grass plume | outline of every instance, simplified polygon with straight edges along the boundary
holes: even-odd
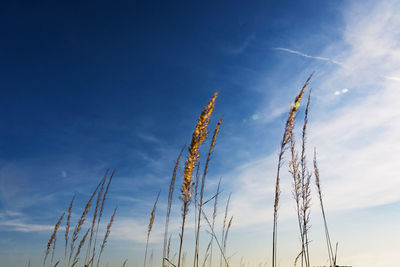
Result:
[[[189,153],[185,164],[183,176],[183,182],[181,190],[181,199],[183,203],[182,210],[182,222],[180,236],[180,241],[178,259],[178,267],[182,266],[181,265],[181,258],[183,241],[184,233],[185,222],[191,198],[192,194],[193,182],[192,183],[193,170],[195,167],[200,155],[199,149],[202,144],[207,136],[208,133],[207,128],[210,118],[215,106],[215,101],[218,95],[217,91],[210,100],[207,105],[203,110],[199,118],[192,136],[192,139],[189,148]]]

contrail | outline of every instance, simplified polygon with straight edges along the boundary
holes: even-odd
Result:
[[[294,54],[304,57],[309,58],[325,61],[328,61],[337,65],[342,66],[343,66],[343,64],[335,60],[329,58],[317,56],[313,56],[305,54],[299,51],[293,50],[292,49],[277,47],[279,48],[274,48],[274,49],[283,51]]]

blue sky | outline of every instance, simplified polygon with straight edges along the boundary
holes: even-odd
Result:
[[[232,191],[231,212],[234,217],[228,252],[234,265],[242,259],[250,264],[270,263],[274,174],[276,170],[277,152],[289,104],[310,73],[315,72],[311,85],[313,92],[310,118],[309,159],[314,146],[318,149],[321,178],[332,239],[339,242],[339,264],[358,266],[394,266],[400,246],[400,233],[397,223],[400,218],[400,182],[398,178],[400,115],[398,106],[400,79],[400,4],[395,1],[256,1],[251,3],[222,1],[138,3],[113,1],[98,3],[1,3],[0,84],[1,88],[0,111],[0,264],[7,266],[24,266],[30,258],[35,267],[40,264],[51,230],[61,213],[65,211],[73,194],[78,193],[72,221],[76,222],[87,198],[107,168],[117,168],[104,215],[108,218],[116,205],[119,209],[104,256],[111,266],[120,266],[127,257],[129,267],[143,260],[147,223],[156,194],[161,189],[160,201],[150,244],[156,266],[160,257],[169,181],[175,159],[184,143],[188,142],[201,109],[217,89],[219,94],[211,123],[212,128],[223,114],[224,120],[210,167],[206,192],[211,197],[222,176],[221,214],[228,195]],[[294,202],[291,198],[291,179],[284,168],[280,214],[278,263],[289,267],[298,253],[300,244],[296,227]],[[311,217],[312,264],[326,264],[327,259],[318,202],[313,202]],[[171,222],[173,247],[177,247],[181,203],[176,189]],[[185,241],[189,248],[193,238],[192,225],[189,224]],[[203,251],[209,236],[204,232]],[[182,183],[179,175],[176,188]]]

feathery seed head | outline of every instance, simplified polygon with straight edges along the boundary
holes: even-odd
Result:
[[[191,142],[189,148],[189,152],[188,157],[185,163],[183,178],[184,180],[181,191],[182,194],[181,198],[184,203],[188,203],[191,197],[193,185],[192,179],[193,171],[198,160],[200,155],[199,151],[198,151],[201,145],[204,141],[208,134],[207,129],[210,119],[210,117],[214,109],[215,105],[215,101],[218,95],[217,91],[209,101],[207,106],[203,110],[198,120],[197,124],[193,133]]]

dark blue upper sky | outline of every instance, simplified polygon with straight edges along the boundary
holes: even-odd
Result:
[[[232,113],[233,117],[249,108],[245,102],[240,103],[237,111],[229,108],[251,93],[245,87],[262,74],[258,70],[274,69],[277,58],[271,52],[271,48],[290,45],[296,38],[314,34],[320,31],[324,25],[314,23],[328,16],[335,17],[335,6],[317,1],[307,4],[296,1],[255,1],[250,5],[244,1],[198,2],[184,1],[173,3],[166,1],[147,3],[133,1],[119,2],[66,3],[52,2],[28,4],[14,1],[8,4],[3,3],[0,10],[0,75],[2,96],[0,100],[0,111],[2,118],[0,133],[1,144],[0,155],[3,160],[10,161],[41,157],[56,158],[78,153],[88,160],[108,159],[104,149],[114,147],[123,156],[124,144],[133,132],[151,133],[173,144],[182,143],[181,138],[188,135],[178,130],[186,126],[185,119],[192,122],[193,117],[213,91],[220,89],[222,97],[222,113]],[[130,144],[139,149],[142,143],[129,140]],[[240,67],[249,71],[244,73]]]

